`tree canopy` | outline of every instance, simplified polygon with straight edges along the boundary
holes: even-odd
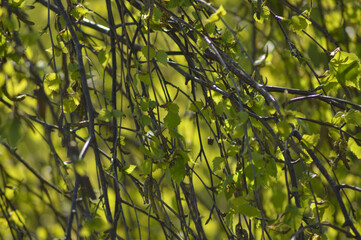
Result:
[[[361,239],[361,94],[361,3],[349,0],[247,0],[117,0],[93,1],[3,0],[0,7],[0,239],[252,239]]]

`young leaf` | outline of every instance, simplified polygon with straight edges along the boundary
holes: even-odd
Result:
[[[83,5],[79,4],[71,11],[71,12],[74,17],[78,20],[86,16],[89,11],[89,10],[84,7]]]
[[[63,41],[59,41],[59,45],[61,45],[59,47],[62,53],[68,54],[68,50],[64,42]]]
[[[25,131],[24,130],[22,126],[21,121],[19,118],[9,118],[6,122],[4,126],[1,128],[0,132],[3,137],[7,139],[8,142],[11,147],[15,147],[20,140],[23,136]]]
[[[80,232],[80,236],[83,237],[89,237],[95,232],[103,232],[111,228],[111,224],[107,222],[107,221],[100,217],[97,216],[87,221],[82,228]]]
[[[238,118],[240,123],[244,123],[248,120],[248,116],[249,116],[247,112],[243,111],[240,111],[237,115]]]
[[[257,18],[257,13],[254,13],[254,17],[253,15],[255,21],[261,23],[263,23],[264,20],[267,20],[270,14],[270,11],[268,7],[264,5],[265,6],[262,6],[260,14],[260,19]]]
[[[46,75],[44,81],[44,90],[51,93],[56,92],[60,91],[59,90],[60,85],[61,81],[60,76],[56,73],[50,73]]]
[[[63,109],[64,113],[70,113],[76,110],[76,109],[79,104],[77,105],[73,97],[69,97],[68,99],[64,99],[63,102]]]
[[[284,223],[285,223],[291,227],[293,229],[297,229],[300,225],[302,221],[302,217],[303,217],[300,209],[295,206],[291,204],[289,204],[286,208],[284,219]]]
[[[178,105],[174,103],[170,103],[167,107],[169,111],[174,113],[178,113],[179,109],[179,106]]]
[[[100,63],[101,63],[103,67],[107,67],[106,66],[110,58],[110,53],[104,50],[101,50],[98,54],[98,59]]]
[[[6,82],[6,89],[8,96],[8,97],[12,99],[20,94],[26,89],[27,85],[27,80],[25,79],[21,79],[19,82],[16,78],[15,80],[15,76],[13,77],[7,81]]]
[[[181,6],[182,2],[183,1],[177,0],[170,0],[167,5],[168,8],[175,8]]]
[[[283,120],[278,123],[277,122],[277,127],[279,131],[279,133],[282,137],[287,138],[291,132],[292,131],[292,127],[290,126],[288,121],[284,120]]]
[[[313,148],[318,142],[320,138],[320,134],[314,134],[310,135],[304,134],[302,138],[303,142],[310,148]]]
[[[310,21],[305,18],[301,15],[297,16],[292,16],[291,20],[290,21],[290,26],[291,30],[297,33],[301,33],[303,31],[301,30],[306,30],[306,29],[311,23]]]
[[[164,124],[170,129],[176,128],[179,124],[180,124],[181,120],[178,113],[179,109],[178,105],[172,103],[168,105],[167,110],[168,108],[168,113],[164,119]]]
[[[156,59],[161,63],[167,66],[167,57],[168,57],[167,53],[163,50],[158,50],[156,54]]]
[[[220,157],[215,157],[212,162],[213,164],[213,171],[221,170],[222,165],[224,165],[224,160],[225,162],[224,158]]]
[[[207,21],[212,23],[213,22],[217,22],[220,18],[222,16],[226,15],[226,11],[223,7],[222,4],[217,11],[210,16],[207,20]]]
[[[361,78],[361,67],[360,60],[357,56],[357,55],[353,53],[349,53],[341,51],[338,51],[329,63],[330,74],[331,76],[336,78],[339,83],[343,85],[352,86],[358,88],[360,91],[360,84],[359,82]]]
[[[137,75],[139,79],[139,80],[148,85],[151,85],[151,82],[150,77],[148,73],[144,73],[146,74],[137,74]]]
[[[2,71],[8,75],[11,76],[15,74],[14,66],[13,65],[11,61],[8,61],[4,63],[2,67]]]
[[[136,166],[137,165],[129,165],[122,168],[122,170],[123,172],[129,175],[130,174],[135,170]]]
[[[112,113],[115,118],[119,118],[123,116],[124,115],[122,111],[120,110],[113,110]]]
[[[270,158],[268,164],[267,162],[266,170],[267,174],[275,178],[276,180],[277,176],[277,168],[275,160],[272,158]]]
[[[142,125],[142,126],[146,126],[151,124],[151,120],[149,116],[143,115],[142,114],[140,121]]]
[[[232,201],[232,209],[233,209],[238,213],[242,214],[249,217],[261,217],[261,214],[259,210],[255,207],[249,204],[245,199],[241,198],[237,198]]]
[[[149,46],[149,48],[145,46],[146,47],[142,47],[141,51],[144,56],[147,60],[151,60],[156,56],[156,52],[154,48],[155,47]],[[148,54],[148,48],[149,50],[149,57]]]
[[[171,166],[170,169],[172,179],[178,184],[184,179],[185,175],[185,166],[186,160],[181,154],[177,154],[176,153],[174,162],[175,161],[174,165]]]
[[[348,141],[348,145],[352,153],[354,153],[357,157],[361,156],[361,146],[359,146],[353,138],[349,138]]]
[[[360,126],[361,124],[361,112],[356,110],[350,109],[352,110],[350,110],[346,113],[345,118],[346,123],[355,125]]]
[[[194,102],[190,105],[189,110],[190,110],[194,112],[198,112],[200,109],[201,111],[204,106],[204,103],[201,101],[196,101]]]
[[[98,117],[99,120],[106,121],[110,121],[112,117],[112,112],[109,110],[105,108],[104,108],[100,110]]]

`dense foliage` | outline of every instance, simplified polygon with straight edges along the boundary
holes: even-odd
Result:
[[[94,1],[2,0],[0,11],[0,239],[31,239],[227,239],[361,239],[361,131],[361,47],[361,3],[349,0],[240,0],[216,0],[209,3],[203,0],[116,0]]]

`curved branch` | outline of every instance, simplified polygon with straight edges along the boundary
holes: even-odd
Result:
[[[349,215],[345,205],[342,199],[341,195],[339,191],[340,189],[339,185],[337,185],[335,181],[329,174],[326,169],[313,151],[313,150],[309,148],[305,145],[302,143],[307,152],[310,156],[318,169],[319,169],[322,174],[326,179],[333,191],[336,197],[338,203],[343,214],[345,221],[343,225],[342,226],[344,227],[349,226],[352,230],[358,239],[361,239],[361,235],[360,234],[353,223]],[[293,131],[293,136],[297,138],[301,143],[302,140],[302,136],[298,131],[298,130],[294,128]]]

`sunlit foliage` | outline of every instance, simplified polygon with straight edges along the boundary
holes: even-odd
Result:
[[[267,0],[216,0],[209,2],[202,0],[120,0],[90,1],[4,0],[0,6],[0,239],[229,239],[361,239],[361,163],[361,61],[361,5],[359,1],[341,0]]]

